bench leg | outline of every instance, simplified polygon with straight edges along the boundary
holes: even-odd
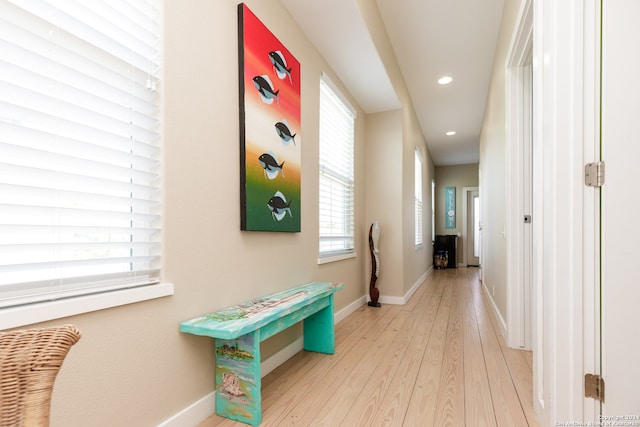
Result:
[[[256,331],[234,340],[216,339],[216,413],[221,416],[246,423],[255,426],[259,425],[262,419],[261,398],[260,351],[260,332]]]
[[[334,354],[335,350],[334,311],[333,294],[329,296],[329,305],[304,320],[304,349],[308,351],[330,354]]]

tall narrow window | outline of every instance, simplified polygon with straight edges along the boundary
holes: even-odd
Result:
[[[0,61],[0,227],[0,308],[158,282],[160,253],[159,165],[160,155],[157,81],[159,70],[160,0],[70,2],[64,0],[0,1],[0,42],[2,53]]]
[[[319,205],[319,253],[321,258],[352,253],[354,249],[354,133],[355,111],[348,103],[327,77],[323,76],[320,81],[320,108]]]
[[[415,245],[418,247],[423,245],[423,225],[424,221],[423,216],[423,196],[422,173],[422,161],[421,156],[418,150],[415,150],[415,184],[414,188],[415,198]]]

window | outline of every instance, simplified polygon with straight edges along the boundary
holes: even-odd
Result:
[[[355,111],[344,99],[340,93],[326,76],[322,76],[320,83],[320,114],[319,215],[320,238],[319,249],[320,257],[338,256],[353,253],[354,249],[354,131]]]
[[[419,247],[423,245],[423,207],[422,174],[422,160],[419,152],[416,148],[415,153],[415,184],[414,188],[415,198],[415,246]]]
[[[0,62],[0,257],[0,307],[15,306],[155,283],[159,281],[160,251],[159,102],[156,87],[159,75],[160,0],[76,3],[60,0],[12,2],[2,0],[0,4],[0,44],[2,51]]]

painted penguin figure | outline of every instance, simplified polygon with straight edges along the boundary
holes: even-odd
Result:
[[[298,134],[292,134],[287,122],[284,120],[275,124],[276,131],[278,135],[281,139],[284,144],[287,145],[291,142],[296,146],[294,137]]]
[[[283,79],[288,76],[290,83],[292,83],[291,72],[293,68],[287,68],[286,60],[283,55],[280,51],[273,51],[268,54],[270,60],[274,67],[275,72],[279,79]]]
[[[258,159],[260,163],[263,168],[266,177],[271,180],[276,178],[279,171],[284,179],[284,174],[283,170],[284,160],[280,165],[274,153],[269,152],[261,154]]]
[[[261,76],[255,76],[253,79],[253,83],[260,95],[262,102],[272,105],[274,98],[279,106],[278,96],[279,90],[275,90],[271,81],[267,75],[263,75]]]
[[[283,219],[287,212],[292,217],[290,206],[291,202],[287,203],[285,196],[278,190],[273,197],[268,201],[267,206],[271,211],[273,219],[279,221]]]

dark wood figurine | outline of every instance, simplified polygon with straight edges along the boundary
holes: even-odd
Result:
[[[379,262],[377,245],[379,234],[379,228],[377,222],[374,222],[371,226],[369,232],[369,245],[371,256],[371,275],[369,291],[371,301],[367,304],[372,307],[381,307],[381,305],[378,301],[379,295],[379,290],[375,286],[376,281],[379,273]]]

